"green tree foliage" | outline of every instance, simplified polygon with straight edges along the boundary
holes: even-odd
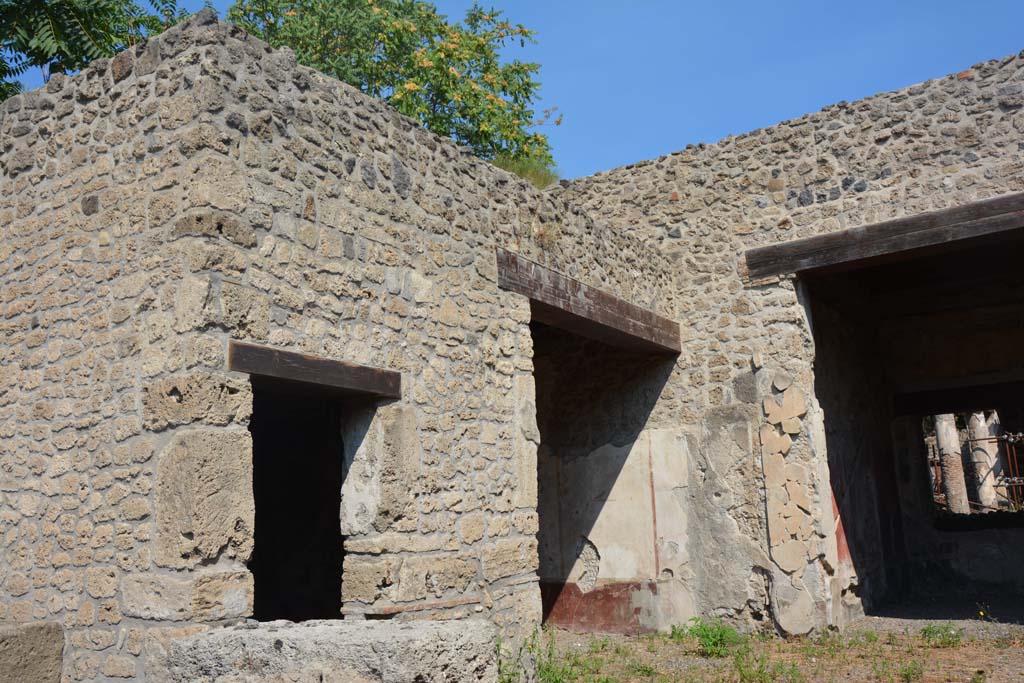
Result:
[[[184,18],[185,13],[177,7],[176,0],[149,0],[147,9],[132,0],[0,0],[0,100],[19,91],[22,87],[15,79],[32,67],[42,68],[45,81],[53,73],[70,73],[80,69],[93,59],[112,55]]]
[[[227,13],[229,20],[276,47],[289,46],[300,62],[353,85],[365,93],[385,100],[401,112],[419,120],[426,128],[471,147],[480,157],[496,160],[509,170],[529,168],[535,184],[550,184],[555,178],[547,136],[535,130],[533,103],[539,92],[538,65],[517,60],[502,62],[501,49],[517,41],[521,46],[534,41],[534,32],[504,18],[502,12],[473,5],[461,23],[451,23],[430,4],[421,0],[236,0]]]

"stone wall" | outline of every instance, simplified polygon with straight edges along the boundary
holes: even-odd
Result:
[[[890,526],[901,518],[892,454],[891,425],[892,417],[888,401],[879,398],[890,395],[886,373],[875,371],[882,364],[873,333],[820,300],[812,303],[816,347],[815,370],[815,393],[825,416],[825,440],[836,533],[836,556],[825,560],[838,580],[833,583],[832,618],[839,626],[863,614],[864,608],[878,605],[898,592],[900,583],[889,576],[897,571],[896,540]]]
[[[802,540],[804,558],[797,562],[798,549],[787,542],[784,560],[758,528],[749,533],[775,560],[773,589],[778,598],[791,593],[792,605],[776,604],[775,616],[791,631],[839,619],[831,596],[845,593],[855,579],[834,575],[836,548],[822,411],[814,394],[814,345],[804,299],[792,278],[749,282],[742,255],[747,249],[957,205],[1024,189],[1024,53],[977,65],[958,74],[851,103],[842,102],[806,116],[712,144],[694,145],[674,154],[573,181],[554,191],[599,220],[641,237],[678,263],[682,309],[689,335],[685,375],[690,387],[681,415],[687,424],[699,425],[712,412],[733,406],[743,410],[752,401],[781,398],[774,376],[808,398],[807,413],[795,434],[773,426],[760,433],[763,456],[800,466],[807,472],[808,522],[815,528],[811,537]],[[749,485],[737,474],[727,474],[730,489],[745,492]],[[798,527],[805,522],[775,516],[769,504],[767,527],[787,519]],[[757,518],[756,499],[748,498],[748,515]],[[778,483],[768,479],[769,498]]]
[[[756,246],[1024,189],[1022,57],[989,63],[960,74],[595,177],[543,194],[352,89],[298,65],[290,51],[274,51],[204,12],[160,37],[0,105],[0,532],[0,620],[63,625],[65,681],[166,680],[179,638],[212,649],[238,635],[221,628],[252,615],[255,506],[252,489],[252,385],[246,375],[226,370],[227,341],[241,340],[402,372],[403,398],[347,411],[340,427],[344,446],[342,610],[348,618],[404,621],[478,617],[514,632],[539,622],[537,449],[546,430],[567,460],[609,453],[648,463],[650,489],[635,522],[650,523],[651,545],[624,553],[654,572],[598,566],[595,582],[639,579],[643,627],[662,627],[691,613],[724,617],[748,628],[770,621],[790,634],[837,621],[835,599],[855,583],[840,574],[822,402],[816,392],[807,293],[792,279],[749,283],[744,277],[741,252]],[[612,295],[681,322],[684,351],[637,390],[628,384],[560,436],[536,404],[558,374],[535,360],[529,301],[497,287],[496,246],[511,250]],[[586,428],[633,411],[644,419],[623,432]],[[250,636],[265,645],[268,626]]]
[[[345,535],[344,610],[351,618],[440,619],[478,616],[508,629],[532,628],[540,619],[536,545],[536,433],[529,301],[496,287],[495,247],[500,245],[645,308],[679,319],[676,276],[669,260],[630,235],[604,227],[368,98],[204,13],[111,61],[98,61],[74,78],[55,76],[44,88],[11,98],[0,107],[0,164],[5,192],[0,200],[0,380],[0,620],[56,620],[66,628],[65,680],[162,680],[168,643],[251,615],[254,508],[249,430],[253,390],[247,376],[225,370],[226,343],[239,339],[402,372],[403,398],[346,416],[342,530]],[[651,417],[653,424],[673,425],[686,387],[681,366],[674,365]]]

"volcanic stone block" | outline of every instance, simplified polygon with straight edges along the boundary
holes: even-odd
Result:
[[[59,683],[61,675],[64,633],[60,624],[53,622],[38,622],[26,624],[0,624],[0,681],[23,681],[27,683]]]
[[[212,572],[200,574],[196,580],[192,594],[191,607],[196,619],[207,621],[244,617],[252,614],[254,601],[254,583],[252,574],[247,570],[229,572]]]
[[[143,394],[144,423],[146,428],[155,431],[161,430],[171,426],[199,422],[217,425],[226,425],[230,423],[248,419],[252,408],[252,394],[249,382],[217,374],[197,371],[164,378],[145,387]]]
[[[123,612],[126,616],[169,621],[187,620],[191,615],[190,601],[192,582],[173,576],[145,573],[126,576],[122,581],[121,588]]]
[[[477,681],[491,683],[497,680],[494,627],[481,619],[470,622],[312,621],[295,624],[277,623],[219,629],[171,641],[167,648],[168,679],[170,683],[227,683],[231,681],[250,683],[277,683],[281,681],[321,681],[325,683],[440,683]]]
[[[203,561],[215,560],[223,556],[245,562],[249,557],[253,548],[254,504],[252,488],[252,445],[250,433],[242,430],[191,430],[178,433],[161,455],[158,465],[155,499],[156,515],[155,560],[158,565],[175,568],[191,568]]]

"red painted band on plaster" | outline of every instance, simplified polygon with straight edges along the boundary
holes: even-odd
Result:
[[[540,586],[544,613],[548,615],[544,623],[580,633],[612,633],[627,634],[650,633],[653,629],[641,623],[642,607],[637,603],[649,603],[653,600],[635,600],[637,593],[646,593],[653,596],[658,594],[658,582],[626,582],[602,585],[585,593],[574,583],[554,583],[541,581]]]

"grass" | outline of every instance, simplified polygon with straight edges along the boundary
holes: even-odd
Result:
[[[924,668],[920,661],[916,660],[911,660],[900,667],[898,672],[900,681],[904,683],[913,683],[922,679],[924,672]]]
[[[962,630],[958,629],[951,623],[946,623],[942,624],[929,624],[922,628],[920,632],[922,638],[928,646],[939,648],[950,648],[957,647],[961,644],[963,636]]]
[[[496,166],[521,177],[540,189],[550,186],[559,180],[559,175],[557,169],[543,159],[535,158],[521,158],[517,159],[504,156],[498,156],[490,161]]]
[[[706,657],[721,658],[726,657],[732,648],[743,642],[743,637],[732,627],[719,620],[706,621],[698,617],[691,619],[690,624],[685,630],[685,635],[691,637],[696,640],[699,654]]]
[[[852,681],[872,681],[876,683],[994,683],[1016,679],[1024,647],[1024,629],[1012,630],[1005,636],[966,640],[962,631],[947,623],[930,624],[919,631],[889,632],[882,634],[867,629],[842,633],[827,631],[810,637],[785,639],[766,633],[745,636],[724,621],[696,619],[658,635],[610,636],[587,636],[554,631],[536,632],[513,652],[501,648],[499,683],[711,683],[845,683]]]

